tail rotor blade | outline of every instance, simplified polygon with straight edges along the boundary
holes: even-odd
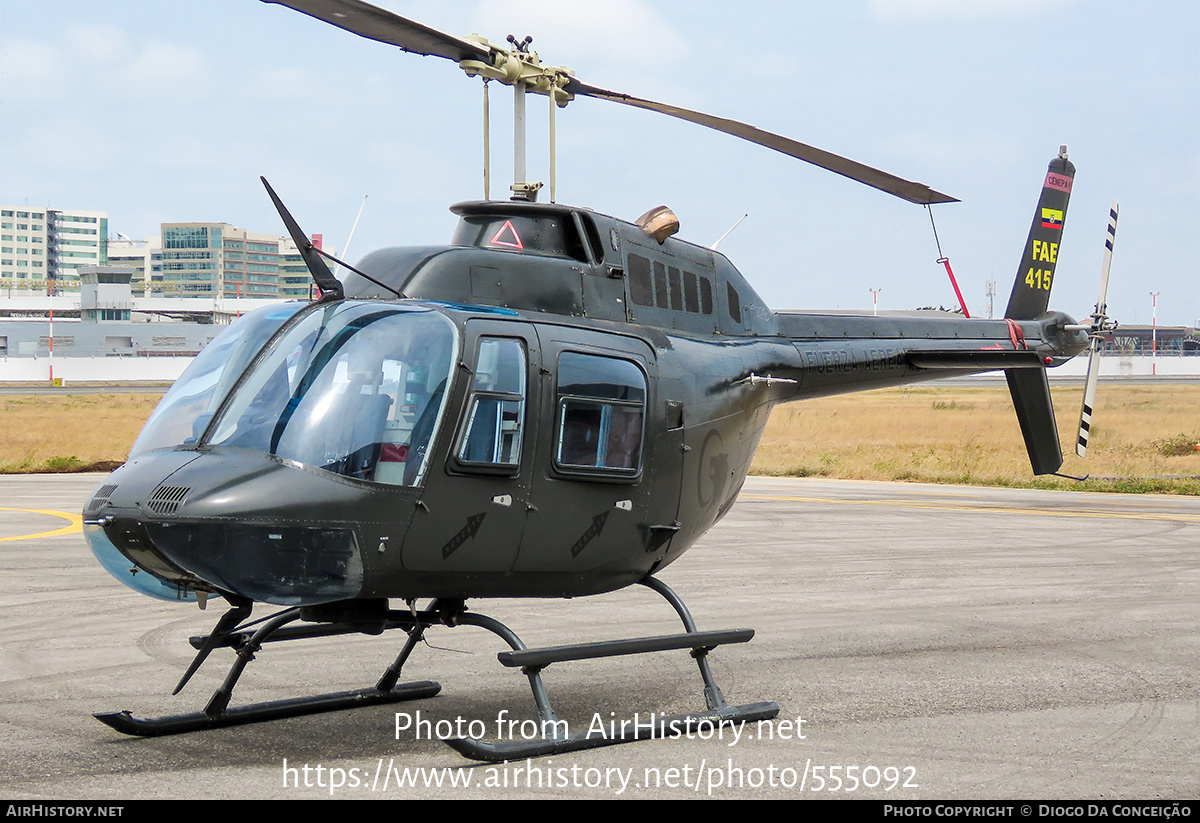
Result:
[[[1100,342],[1099,338],[1093,338],[1090,349],[1088,367],[1080,418],[1079,429],[1076,446],[1076,454],[1080,457],[1086,457],[1089,440],[1093,408],[1097,385],[1099,366],[1099,356]]]
[[[1106,314],[1106,296],[1109,280],[1111,262],[1115,239],[1119,208],[1115,200],[1111,206],[1103,259],[1099,293],[1092,324],[1088,370],[1085,384],[1076,449],[1077,456],[1085,457],[1088,446],[1095,397],[1097,388],[1100,353],[1103,332],[1111,326]]]
[[[1114,200],[1111,206],[1103,259],[1100,286],[1096,310],[1098,314],[1104,314],[1106,310],[1106,295],[1109,281],[1111,262],[1115,240],[1119,208],[1118,203]]]

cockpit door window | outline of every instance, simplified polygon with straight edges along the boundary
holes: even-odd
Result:
[[[456,455],[458,462],[465,467],[493,468],[517,470],[520,463],[525,417],[527,355],[523,342],[517,339],[484,337],[480,339],[466,420]]]

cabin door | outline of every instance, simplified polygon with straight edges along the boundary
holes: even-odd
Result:
[[[424,480],[421,496],[405,539],[403,552],[404,568],[413,571],[505,572],[513,568],[526,524],[534,466],[534,448],[538,434],[540,356],[537,337],[529,324],[492,320],[471,320],[466,324],[462,356],[435,454]]]

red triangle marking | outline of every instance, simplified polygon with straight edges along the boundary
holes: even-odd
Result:
[[[489,242],[490,245],[498,245],[523,250],[524,246],[515,228],[510,220],[506,220]],[[501,239],[507,231],[511,236],[512,240]]]

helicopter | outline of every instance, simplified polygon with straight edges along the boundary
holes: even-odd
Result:
[[[499,636],[510,648],[498,661],[527,675],[544,735],[537,739],[491,742],[466,736],[445,741],[469,759],[502,761],[675,735],[702,725],[763,721],[779,714],[776,702],[730,705],[706,660],[715,648],[752,639],[751,629],[699,630],[682,598],[656,576],[694,544],[734,506],[772,408],[780,403],[1003,369],[1035,474],[1056,473],[1063,461],[1046,372],[1095,344],[1107,326],[1103,292],[1089,324],[1047,308],[1075,169],[1063,147],[1049,164],[1004,320],[985,320],[944,312],[845,313],[772,311],[722,253],[678,238],[675,213],[661,206],[632,221],[537,198],[541,184],[524,180],[523,111],[528,91],[549,96],[552,112],[580,95],[647,109],[741,137],[922,205],[955,201],[927,187],[752,126],[584,84],[563,68],[543,66],[526,41],[509,38],[510,48],[450,35],[358,0],[267,0],[405,51],[453,60],[469,75],[513,85],[518,129],[511,200],[467,201],[450,208],[460,220],[449,244],[374,250],[338,278],[265,178],[263,183],[310,270],[319,298],[267,306],[239,318],[202,350],[154,411],[123,465],[106,478],[83,508],[86,538],[100,563],[117,579],[143,594],[172,601],[229,603],[209,634],[191,639],[197,653],[175,690],[177,694],[216,649],[233,649],[237,658],[203,711],[147,719],[125,711],[95,715],[120,733],[154,736],[435,696],[436,681],[399,682],[410,656],[433,627],[476,626]],[[688,649],[703,681],[704,709],[607,734],[565,732],[550,702],[541,672],[556,662]],[[407,639],[373,688],[231,707],[232,693],[247,664],[266,643],[349,634],[379,635],[398,628]],[[684,626],[680,633],[529,649],[512,629],[466,604],[489,598],[571,598],[607,594],[637,583],[665,598]],[[250,619],[257,603],[284,607],[263,620]]]

